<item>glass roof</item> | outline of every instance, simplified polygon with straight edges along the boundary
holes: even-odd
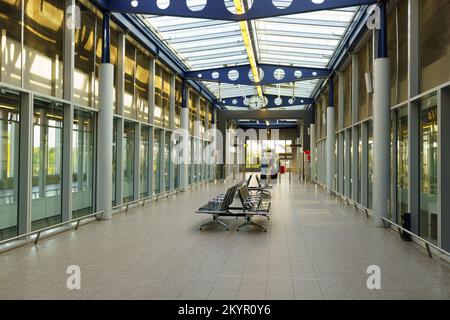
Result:
[[[257,20],[248,22],[248,35],[251,40],[256,63],[273,64],[277,65],[326,68],[355,16],[357,7],[291,15]],[[201,19],[143,15],[139,16],[167,45],[185,64],[187,70],[200,70],[250,64],[244,41],[244,35],[239,22],[219,21]],[[264,94],[287,96],[311,97],[320,80],[304,80],[294,83],[289,83],[278,85],[263,86],[262,90]],[[251,86],[228,84],[220,84],[213,82],[203,82],[218,99],[223,98],[242,96],[258,95],[257,86]],[[225,0],[230,10],[234,7],[233,0]],[[251,5],[251,1],[243,1]],[[201,5],[202,0],[191,0],[198,1]]]

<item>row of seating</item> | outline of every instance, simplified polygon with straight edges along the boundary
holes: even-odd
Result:
[[[246,183],[243,181],[229,188],[225,194],[219,195],[198,210],[197,213],[212,215],[213,220],[200,226],[200,230],[207,226],[214,225],[220,225],[228,231],[231,228],[219,217],[231,217],[235,218],[244,217],[246,221],[237,228],[237,231],[246,226],[253,226],[263,230],[267,231],[266,227],[255,223],[252,218],[256,216],[263,216],[270,219],[271,195],[267,187],[263,187],[260,183],[260,181],[257,176],[258,187],[250,187],[252,176],[251,174]],[[239,200],[241,206],[233,207],[232,205],[235,201],[236,196]]]

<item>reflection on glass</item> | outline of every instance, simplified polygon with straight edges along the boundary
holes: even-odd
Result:
[[[112,205],[115,206],[117,202],[116,199],[116,195],[117,185],[116,181],[117,155],[117,121],[118,120],[114,119],[113,126],[113,147],[112,145],[113,151],[113,160],[112,169],[113,167],[112,174]]]
[[[20,98],[19,94],[11,92],[0,93],[0,241],[12,237],[17,236],[18,210],[19,190],[18,191],[19,175],[19,148],[20,134],[19,130],[20,124],[19,118]]]
[[[358,148],[358,159],[357,163],[358,169],[357,167],[358,181],[357,200],[358,203],[361,203],[361,175],[362,155],[362,142],[361,127],[359,126],[357,126],[357,130]]]
[[[143,126],[141,130],[140,153],[140,186],[141,198],[146,198],[149,194],[148,184],[150,171],[149,164],[149,160],[148,156],[149,152],[149,128]]]
[[[17,86],[21,86],[22,55],[21,48],[21,1],[0,0],[0,41],[1,45],[0,64],[0,81]]]
[[[138,120],[144,122],[148,122],[149,118],[149,107],[148,103],[149,93],[149,79],[150,75],[149,71],[148,54],[137,48],[136,55],[136,73],[135,88],[137,108],[138,116]]]
[[[77,5],[80,9],[82,28],[75,30],[75,59],[74,82],[74,91],[73,95],[75,103],[80,105],[93,107],[94,97],[93,91],[94,87],[95,56],[96,36],[96,25],[97,15],[79,2],[77,0]]]
[[[369,121],[368,124],[368,181],[367,196],[368,208],[372,210],[373,208],[373,154],[373,144],[374,140],[373,135],[373,125],[372,121]]]
[[[436,96],[433,96],[420,102],[420,108],[420,188],[420,235],[425,238],[437,243],[438,239],[438,217],[437,192],[438,187],[437,182],[438,142],[437,100]]]
[[[153,193],[156,194],[160,193],[160,150],[161,134],[161,130],[159,129],[155,129],[154,134],[153,155],[154,164],[153,173],[154,177],[153,175],[154,186]]]
[[[135,107],[135,99],[134,95],[135,83],[135,55],[135,47],[128,38],[125,42],[125,54],[124,69],[125,73],[124,78],[125,82],[124,101],[124,116],[133,119],[137,118]]]
[[[154,124],[158,126],[162,126],[162,119],[163,115],[162,106],[162,69],[160,65],[156,63],[155,68],[155,95],[154,116]]]
[[[36,230],[56,224],[61,222],[62,168],[63,115],[63,106],[59,104],[36,99],[34,103],[33,142],[32,169],[33,176],[32,189],[32,230]]]
[[[73,217],[76,218],[93,213],[93,161],[94,139],[94,132],[93,130],[94,120],[92,112],[83,112],[76,109],[74,113],[73,136],[73,147],[72,152],[73,174],[72,196],[73,206]]]
[[[166,190],[167,192],[170,188],[170,133],[166,131],[165,135],[164,146],[164,162],[165,160],[164,169],[165,192]]]
[[[24,0],[24,48],[25,56],[23,72],[23,79],[25,87],[46,95],[62,98],[63,86],[63,46],[65,21],[64,16],[64,1],[56,0]]]
[[[409,183],[408,176],[408,112],[407,107],[401,107],[397,112],[397,183],[396,181],[397,189],[397,202],[396,204],[397,222],[401,224],[401,217],[403,214],[408,212],[408,187]]]
[[[135,125],[132,123],[125,122],[124,127],[123,146],[123,203],[127,203],[134,200],[134,165],[135,143]]]

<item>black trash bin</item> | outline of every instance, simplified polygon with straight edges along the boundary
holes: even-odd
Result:
[[[404,213],[401,218],[402,218],[402,227],[407,230],[410,231],[411,231],[411,214],[409,213]],[[400,234],[401,238],[405,241],[412,241],[411,236],[410,234],[403,231],[401,231]]]

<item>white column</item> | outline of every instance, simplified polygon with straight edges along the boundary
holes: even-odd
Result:
[[[104,212],[102,218],[109,221],[112,217],[112,163],[113,157],[112,153],[113,135],[113,88],[114,66],[111,64],[101,64],[99,70],[99,102],[98,125],[98,149],[97,188],[97,209]]]
[[[311,180],[312,182],[316,181],[316,158],[315,160],[316,154],[316,129],[315,124],[310,124],[310,143],[311,169]]]
[[[333,189],[334,180],[335,176],[335,163],[334,159],[335,153],[335,108],[331,106],[327,108],[327,137],[326,141],[327,145],[326,155],[327,159],[327,177],[326,181],[327,185],[327,191],[330,195]]]
[[[375,226],[383,226],[383,222],[382,218],[388,216],[389,201],[390,193],[390,102],[390,58],[379,58],[374,61],[374,117],[373,121],[374,125],[374,174],[373,197],[373,206],[375,214]]]

